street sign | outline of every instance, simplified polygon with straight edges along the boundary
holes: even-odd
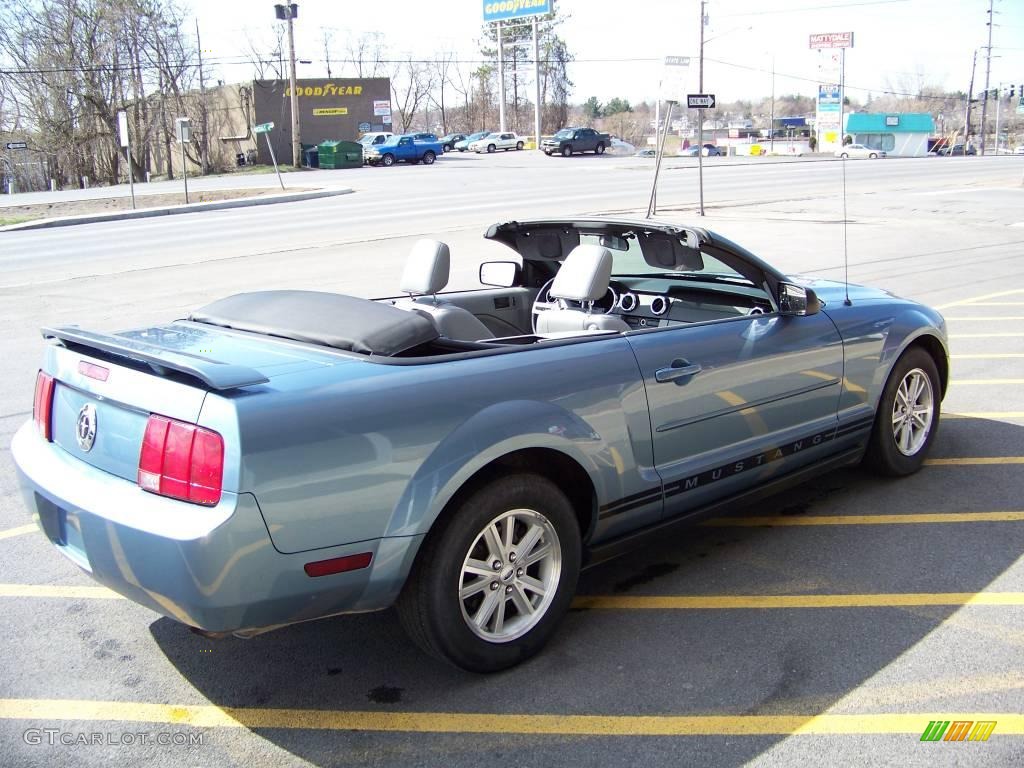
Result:
[[[691,109],[710,109],[715,107],[716,102],[714,94],[687,94],[687,106]]]
[[[518,19],[548,14],[552,11],[552,0],[483,0],[483,21],[487,23],[505,20]]]
[[[664,63],[667,66],[689,66],[691,58],[682,56],[666,56]]]
[[[191,128],[190,119],[186,117],[182,117],[175,120],[175,130],[177,141],[180,143],[191,143]]]
[[[123,148],[127,148],[130,146],[129,142],[128,125],[127,114],[124,110],[117,113],[118,121],[118,126],[120,146]]]
[[[809,38],[809,49],[816,49],[841,48],[852,48],[854,32],[829,33],[810,34]]]
[[[9,142],[5,144],[7,150],[22,150],[27,149],[27,142]]]
[[[254,126],[254,134],[266,134],[271,132],[274,127],[274,122],[269,122],[265,123]]]

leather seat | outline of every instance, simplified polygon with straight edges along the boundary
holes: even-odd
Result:
[[[472,341],[494,337],[484,324],[469,311],[437,297],[436,294],[446,286],[449,279],[450,263],[450,253],[448,245],[437,240],[421,239],[413,246],[406,263],[399,287],[401,291],[409,294],[409,298],[397,301],[396,306],[406,310],[417,312],[431,321],[441,336],[450,339],[465,341]]]
[[[612,265],[612,254],[608,249],[597,245],[579,245],[572,250],[561,265],[548,292],[550,298],[558,300],[560,307],[541,312],[537,317],[537,334],[572,331],[586,332],[596,330],[629,331],[630,327],[620,316],[609,314],[593,314],[593,303],[606,295],[609,287]],[[566,301],[578,303],[579,307],[565,305]]]

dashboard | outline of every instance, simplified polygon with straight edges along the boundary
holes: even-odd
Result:
[[[761,291],[747,287],[735,286],[717,286],[713,287],[673,284],[665,286],[649,286],[662,288],[658,291],[636,287],[636,281],[613,280],[605,297],[595,303],[595,310],[618,315],[632,328],[655,328],[680,323],[704,322],[713,320],[772,313],[775,309]]]

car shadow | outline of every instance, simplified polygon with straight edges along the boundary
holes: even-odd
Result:
[[[941,628],[959,606],[742,610],[629,610],[573,609],[543,653],[518,668],[489,676],[464,672],[427,657],[407,639],[393,610],[333,618],[284,628],[252,639],[208,640],[165,618],[151,624],[151,634],[174,668],[216,707],[508,715],[509,732],[496,741],[470,733],[440,734],[252,728],[261,737],[315,765],[335,765],[344,749],[391,755],[383,764],[432,764],[475,765],[503,750],[524,764],[563,765],[625,763],[639,747],[629,738],[516,735],[516,717],[528,714],[577,715],[787,715],[810,718],[843,701],[844,711],[892,711],[899,697],[873,710],[857,710],[873,678]],[[732,526],[712,521],[583,573],[578,590],[583,595],[691,595],[856,594],[982,591],[1020,558],[1021,537],[994,523],[955,525]],[[1008,501],[1024,494],[1024,478],[1001,467],[928,467],[908,479],[879,479],[858,468],[835,471],[775,497],[737,510],[728,517],[762,515],[782,520],[832,515],[962,512],[1017,508]],[[932,456],[1024,455],[1024,427],[986,420],[944,420]],[[688,752],[714,755],[715,765],[742,765],[773,748],[787,736],[712,737],[712,749],[698,741],[673,736],[667,752],[652,752],[650,763],[685,764]]]

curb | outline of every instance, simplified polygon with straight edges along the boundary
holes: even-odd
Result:
[[[349,188],[334,189],[248,198],[239,198],[220,201],[156,208],[122,211],[98,214],[90,214],[29,221],[0,228],[0,232],[32,230],[132,219],[139,219],[162,216],[216,210],[220,210],[309,200],[349,194],[355,191]]]

